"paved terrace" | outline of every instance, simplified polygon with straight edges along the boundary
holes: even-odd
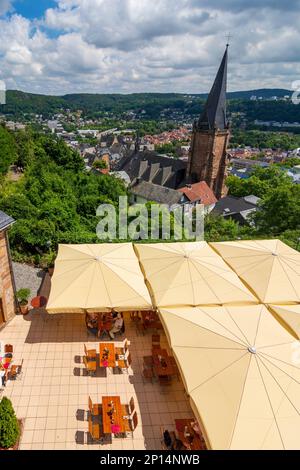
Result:
[[[18,364],[24,359],[22,376],[14,381],[8,381],[3,393],[12,400],[18,418],[24,419],[24,431],[21,442],[21,450],[61,449],[100,450],[137,450],[141,449],[156,450],[161,449],[161,427],[174,430],[174,419],[192,418],[193,414],[186,396],[182,382],[173,378],[172,386],[162,387],[157,383],[145,383],[142,377],[143,355],[151,355],[151,334],[139,335],[130,319],[126,319],[126,336],[131,342],[130,349],[133,361],[128,373],[114,373],[110,370],[98,372],[96,377],[85,376],[82,358],[84,351],[84,343],[90,348],[99,349],[94,337],[88,335],[85,327],[84,316],[71,314],[67,315],[51,316],[37,310],[31,312],[27,317],[17,316],[9,323],[1,334],[1,341],[14,345],[14,364]],[[113,437],[103,445],[90,443],[87,436],[88,426],[87,415],[89,394],[94,403],[101,403],[103,395],[119,395],[123,403],[128,403],[133,395],[135,400],[139,423],[133,437],[121,438]],[[162,346],[168,349],[166,338],[161,332]]]

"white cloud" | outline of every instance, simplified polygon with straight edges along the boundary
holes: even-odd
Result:
[[[56,8],[48,9],[43,20],[30,21],[16,14],[0,19],[0,78],[4,79],[9,87],[47,93],[98,92],[137,92],[141,91],[184,92],[203,92],[209,89],[225,47],[227,31],[232,31],[233,37],[230,51],[229,88],[233,90],[268,86],[291,88],[291,82],[300,78],[300,41],[298,0],[289,2],[289,11],[283,9],[280,0],[265,1],[263,9],[255,10],[261,2],[254,0],[246,4],[241,0],[58,0]],[[0,10],[7,11],[10,2],[0,0]]]

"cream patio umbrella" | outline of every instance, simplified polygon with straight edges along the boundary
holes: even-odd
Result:
[[[288,329],[297,339],[300,339],[300,304],[296,305],[269,305],[269,308],[274,315],[282,325]]]
[[[204,307],[160,310],[160,315],[177,362],[195,414],[203,431],[209,447],[216,450],[241,449],[300,449],[300,363],[293,363],[293,347],[295,340],[293,336],[281,326],[263,305],[250,306]]]
[[[300,302],[300,253],[294,250],[279,240],[265,240],[253,241],[239,241],[231,242],[211,243],[212,246],[255,294],[259,299],[263,303],[283,304]]]
[[[51,291],[47,306],[48,313],[53,313],[95,311],[107,311],[113,308],[120,311],[152,309],[151,299],[131,243],[125,244],[66,245],[60,245],[58,255],[55,264],[55,269],[51,283]]]
[[[190,306],[234,303],[239,304],[246,303],[259,303],[254,296],[243,284],[238,277],[214,251],[209,246],[206,242],[191,242],[189,243],[179,243],[147,244],[135,245],[135,248],[155,303],[157,307],[182,306]]]

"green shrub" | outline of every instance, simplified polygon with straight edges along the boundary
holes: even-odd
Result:
[[[19,424],[12,405],[11,401],[7,398],[3,397],[0,403],[0,447],[7,449],[14,446],[17,442],[20,435],[20,431]]]
[[[21,288],[23,289],[18,290],[16,294],[18,300],[21,305],[26,305],[31,294],[31,293],[30,289],[25,288]]]
[[[40,261],[39,266],[44,269],[47,268],[55,267],[54,266],[55,260],[57,255],[56,252],[52,251],[50,251],[50,252],[40,257]]]

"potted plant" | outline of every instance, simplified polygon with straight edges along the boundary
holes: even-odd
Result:
[[[21,313],[24,315],[26,315],[27,314],[29,310],[28,305],[28,300],[30,296],[31,293],[30,289],[25,288],[21,288],[16,294],[19,304]]]
[[[0,403],[0,449],[14,449],[18,442],[20,435],[20,426],[11,402],[7,397],[3,397]]]

